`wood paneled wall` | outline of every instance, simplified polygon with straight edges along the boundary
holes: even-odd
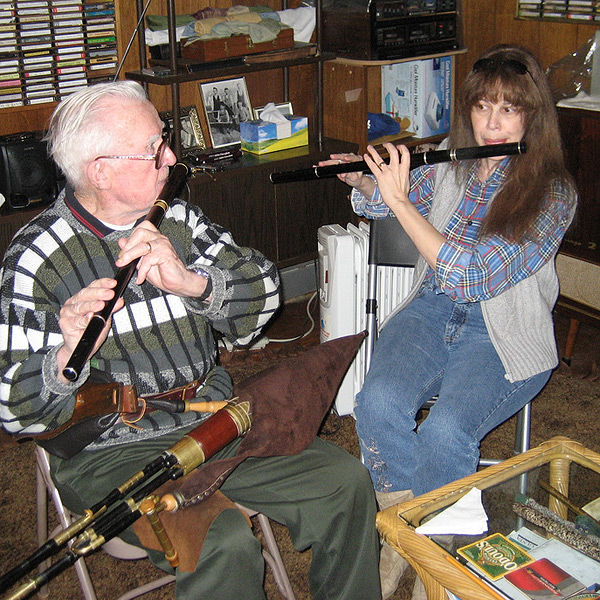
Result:
[[[594,35],[598,25],[516,19],[516,0],[462,0],[464,32],[464,39],[467,53],[457,57],[457,84],[461,82],[473,63],[483,51],[497,43],[516,43],[528,48],[539,60],[543,68],[547,68],[556,61],[575,51]]]
[[[485,49],[497,43],[518,43],[532,50],[545,68],[557,60],[573,52],[587,41],[598,28],[594,25],[575,23],[556,23],[514,19],[516,0],[463,0],[464,38],[468,53],[457,56],[456,79],[458,85],[472,64]],[[44,105],[14,109],[4,109],[0,114],[0,135],[5,134],[45,128],[53,105]],[[259,106],[269,101],[283,101],[283,87],[281,73],[277,71],[263,71],[246,78],[252,105]],[[313,101],[313,87],[310,83],[310,67],[297,67],[290,70],[290,97],[296,113],[311,116]],[[116,15],[120,57],[124,51],[137,21],[135,3],[131,0],[116,0],[117,11]],[[168,86],[152,86],[150,93],[153,101],[161,111],[170,108],[171,91]],[[195,105],[200,108],[201,102],[197,84],[181,85],[181,105]],[[137,39],[124,65],[123,72],[138,69]],[[194,12],[201,5],[195,0],[177,0],[177,13]],[[153,0],[148,11],[152,14],[166,14],[166,2],[162,0]],[[228,7],[234,0],[207,0],[202,6]],[[279,8],[279,0],[260,0],[261,4]],[[235,3],[254,5],[259,0],[235,0]]]

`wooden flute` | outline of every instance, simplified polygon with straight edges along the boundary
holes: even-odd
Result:
[[[411,169],[426,165],[444,162],[449,162],[520,154],[524,154],[527,150],[525,142],[511,143],[430,151],[411,154]],[[337,175],[343,173],[363,171],[370,171],[366,161],[356,161],[351,163],[343,162],[335,165],[319,166],[283,172],[275,172],[270,175],[270,181],[274,184],[313,180]]]
[[[114,275],[117,282],[113,299],[105,304],[104,308],[93,315],[62,373],[70,381],[77,380],[111,314],[116,303],[123,293],[135,272],[139,257],[123,267]],[[171,202],[180,190],[190,173],[190,169],[185,163],[178,163],[173,166],[170,174],[154,204],[144,219],[158,228]]]

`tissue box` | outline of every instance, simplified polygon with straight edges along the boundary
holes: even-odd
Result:
[[[286,116],[286,123],[276,123],[259,120],[240,122],[240,133],[242,150],[257,154],[261,154],[308,145],[308,121],[307,117],[292,116]]]
[[[448,133],[450,128],[451,108],[451,83],[452,57],[442,57],[397,63],[381,67],[382,87],[382,112],[395,118],[410,119],[410,124],[406,127],[418,137],[425,137]]]

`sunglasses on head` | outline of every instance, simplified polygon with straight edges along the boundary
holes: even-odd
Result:
[[[492,58],[482,58],[475,62],[472,69],[474,73],[487,72],[491,72],[498,71],[504,68],[520,75],[525,75],[529,72],[525,64],[518,60],[514,59]]]

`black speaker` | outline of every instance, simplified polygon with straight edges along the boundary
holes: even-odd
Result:
[[[30,206],[48,204],[54,200],[59,188],[59,177],[58,170],[54,162],[48,157],[46,144],[42,138],[42,132],[27,132],[0,137],[0,190],[11,208],[23,208]]]

